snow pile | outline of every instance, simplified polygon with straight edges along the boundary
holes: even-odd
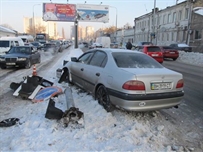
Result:
[[[193,52],[189,52],[179,51],[179,58],[176,60],[179,61],[190,64],[203,66],[203,53]]]

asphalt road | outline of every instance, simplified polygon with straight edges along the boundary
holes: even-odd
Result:
[[[203,67],[195,65],[186,64],[181,62],[168,61],[164,61],[163,65],[168,68],[181,73],[183,74],[184,82],[184,89],[185,93],[184,97],[185,103],[191,107],[192,108],[198,111],[203,111]]]

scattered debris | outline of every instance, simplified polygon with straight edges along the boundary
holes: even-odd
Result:
[[[55,106],[55,103],[53,99],[51,97],[49,101],[49,102],[45,116],[45,118],[52,119],[62,120],[60,121],[63,123],[64,127],[69,127],[67,126],[71,123],[75,125],[77,125],[81,128],[82,127],[84,127],[84,116],[83,112],[79,111],[79,108],[76,108],[74,102],[72,95],[72,92],[70,88],[68,87],[67,87],[64,92],[66,97],[67,108],[68,109],[64,112]]]
[[[47,87],[42,89],[37,93],[35,97],[32,101],[35,102],[41,102],[45,100],[43,99],[45,99],[56,96],[57,95],[62,93],[63,92],[62,89],[56,86],[50,86],[52,87]]]
[[[51,98],[50,98],[46,112],[45,117],[45,118],[50,119],[55,119],[60,120],[62,117],[64,113],[62,110],[56,107],[55,108],[55,103],[53,99]]]
[[[40,90],[43,88],[52,86],[53,84],[53,82],[51,82],[39,76],[26,76],[28,77],[24,77],[24,81],[23,81],[19,83],[12,82],[10,85],[10,88],[14,90],[14,91],[13,95],[15,96],[19,96],[23,99],[32,99],[30,100],[34,99],[34,98],[39,91]]]
[[[20,120],[17,118],[8,118],[10,119],[6,119],[0,122],[0,127],[9,127],[14,125]]]

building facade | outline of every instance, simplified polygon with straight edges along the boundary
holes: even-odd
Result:
[[[173,43],[185,43],[193,47],[193,52],[203,52],[203,13],[196,13],[195,8],[202,8],[203,12],[203,0],[188,0],[177,4],[173,6],[168,7],[160,11],[158,8],[153,9],[152,12],[143,15],[134,19],[134,24],[133,28],[125,28],[117,31],[117,39],[116,37],[118,43],[124,43],[129,40],[135,44],[142,41],[148,41],[152,42],[156,45],[169,45]],[[114,42],[115,32],[110,35],[112,42]]]

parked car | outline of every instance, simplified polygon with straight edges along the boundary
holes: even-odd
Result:
[[[183,51],[188,52],[192,52],[192,47],[187,45],[188,44],[181,43],[179,44],[170,44],[169,46],[173,48],[174,49]]]
[[[138,50],[150,56],[160,63],[163,63],[163,53],[161,49],[159,48],[161,47],[150,45],[146,45],[141,49]]]
[[[4,69],[8,67],[8,66],[21,67],[29,68],[34,64],[39,63],[41,62],[41,58],[40,54],[37,50],[30,46],[14,46],[4,55],[0,56],[0,65],[1,69]]]
[[[138,49],[142,49],[144,45],[153,45],[153,43],[151,42],[138,42],[138,44],[134,46]]]
[[[166,58],[170,58],[174,60],[174,61],[179,57],[179,53],[178,50],[175,49],[169,46],[160,46],[161,49],[163,53],[163,57]]]
[[[102,48],[102,44],[98,43],[94,43],[88,47],[90,48],[88,49],[98,48]]]
[[[122,109],[132,111],[148,111],[166,108],[177,107],[181,102],[181,100],[184,94],[183,87],[183,75],[180,73],[171,70],[164,67],[146,54],[136,51],[127,50],[123,49],[112,49],[102,48],[100,49],[95,49],[89,50],[83,54],[78,58],[72,56],[71,60],[64,65],[62,77],[67,81],[74,84],[91,93],[98,101],[108,112],[113,110],[115,107],[119,107]]]

